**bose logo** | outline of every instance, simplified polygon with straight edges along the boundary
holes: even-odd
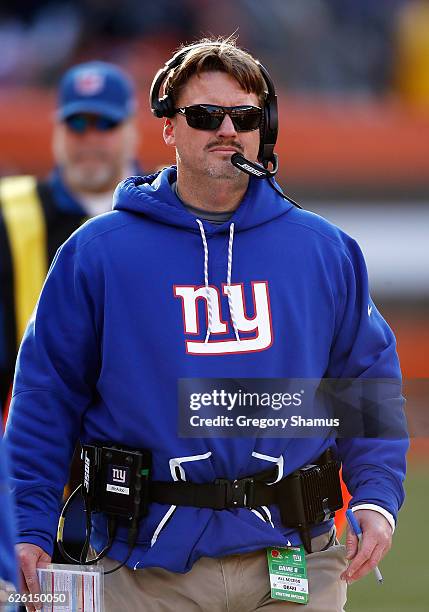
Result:
[[[89,488],[90,476],[89,477],[90,471],[90,461],[87,455],[85,455],[84,466],[84,486],[87,492],[89,492]]]
[[[248,171],[257,176],[265,176],[265,173],[262,171],[258,170],[246,163],[242,164],[238,164],[240,168],[242,168]]]

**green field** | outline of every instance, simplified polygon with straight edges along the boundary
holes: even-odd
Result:
[[[348,602],[345,608],[347,612],[429,612],[429,564],[428,560],[429,546],[429,462],[409,466],[406,484],[406,498],[395,533],[392,549],[379,566],[385,582],[380,586],[372,574],[351,585],[348,591]]]

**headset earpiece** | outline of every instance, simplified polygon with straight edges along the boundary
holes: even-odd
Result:
[[[185,49],[178,52],[168,61],[165,64],[156,74],[153,80],[150,91],[150,105],[152,113],[158,118],[166,117],[170,118],[174,116],[174,104],[172,98],[168,93],[162,97],[159,97],[162,86],[170,71],[181,64],[189,49]]]
[[[274,148],[277,140],[278,128],[278,121],[277,98],[273,82],[266,68],[258,61],[257,62],[267,87],[267,94],[264,105],[263,112],[263,120],[261,128],[261,132],[260,145],[258,155],[258,159],[266,168],[270,162],[274,164]]]
[[[159,99],[159,93],[163,83],[172,67],[173,66],[168,66],[169,62],[158,71],[153,81],[150,92],[150,100],[151,110],[155,117],[159,118],[166,117],[172,117],[174,114],[174,105],[170,95],[168,93]]]
[[[158,114],[155,116],[170,118],[174,116],[174,105],[170,95],[167,94],[158,100]]]

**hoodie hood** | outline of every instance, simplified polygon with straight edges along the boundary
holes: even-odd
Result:
[[[136,176],[130,177],[120,183],[115,191],[112,208],[144,215],[156,221],[196,232],[200,232],[195,216],[187,211],[182,202],[170,187],[177,179],[177,169],[174,165],[157,173],[146,176]],[[234,223],[236,233],[264,224],[286,213],[293,208],[293,204],[279,195],[268,185],[267,181],[249,177],[249,186],[241,203],[230,219],[224,224],[216,226],[208,222],[203,222],[207,234],[223,233],[229,231],[230,224]]]

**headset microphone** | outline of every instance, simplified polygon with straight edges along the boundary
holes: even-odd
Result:
[[[270,178],[274,177],[277,172],[278,168],[278,158],[276,154],[273,155],[273,168],[271,171],[266,168],[262,165],[251,161],[247,159],[242,155],[238,153],[234,153],[231,158],[231,163],[236,167],[248,174],[257,178]]]
[[[263,166],[247,159],[239,153],[234,153],[231,158],[231,163],[236,167],[248,174],[257,178],[266,178],[271,187],[281,196],[289,201],[298,208],[301,209],[303,208],[294,200],[288,196],[287,196],[269,179],[273,179],[278,169],[278,159],[276,154],[273,155],[273,170],[269,170]]]

